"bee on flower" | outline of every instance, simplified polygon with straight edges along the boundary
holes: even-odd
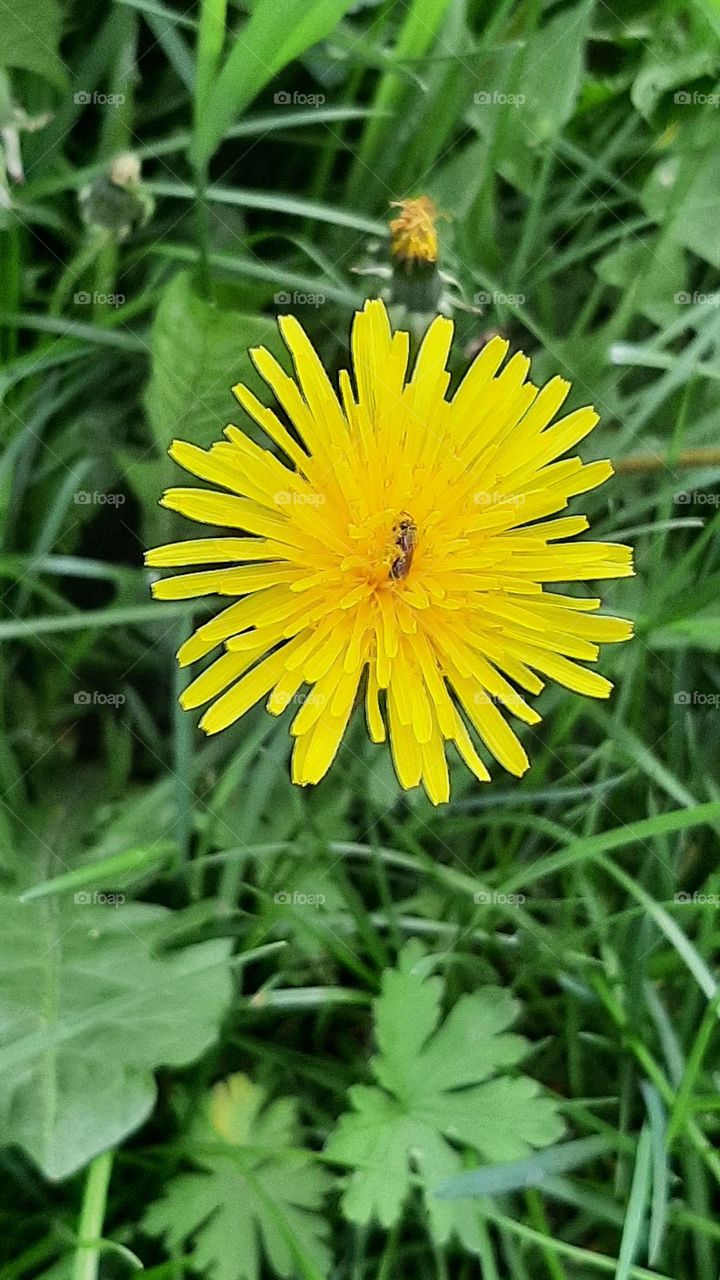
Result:
[[[409,333],[392,330],[384,302],[373,299],[355,316],[352,328],[352,369],[339,374],[339,395],[298,320],[284,315],[278,325],[294,362],[293,378],[264,347],[253,350],[251,358],[295,432],[243,385],[234,387],[235,397],[286,460],[261,447],[234,425],[208,450],[175,440],[169,453],[180,466],[212,487],[170,488],[161,503],[190,519],[236,533],[173,543],[147,552],[146,563],[156,568],[198,568],[153,583],[156,599],[175,600],[211,595],[235,599],[183,644],[177,657],[182,667],[215,656],[180,697],[185,709],[208,706],[199,724],[210,735],[229,727],[263,697],[271,714],[279,715],[306,685],[310,691],[292,720],[292,778],[299,785],[318,783],[336,756],[358,696],[362,696],[369,735],[376,744],[388,737],[397,778],[404,789],[422,784],[435,805],[449,799],[448,747],[453,747],[480,781],[491,776],[480,749],[518,777],[529,767],[526,753],[503,711],[532,726],[541,718],[522,694],[537,695],[548,678],[579,694],[607,698],[613,686],[587,664],[597,661],[600,644],[627,640],[632,624],[597,612],[601,600],[553,592],[547,584],[623,577],[632,574],[631,550],[623,545],[577,540],[589,525],[584,515],[561,515],[571,499],[600,485],[613,473],[610,462],[564,458],[599,421],[593,408],[580,408],[553,422],[571,388],[557,376],[541,389],[528,380],[529,360],[496,336],[480,352],[451,396],[447,366],[454,324],[440,315],[428,327],[411,371]]]

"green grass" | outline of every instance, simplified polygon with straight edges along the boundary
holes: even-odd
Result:
[[[315,1280],[590,1280],[595,1277],[715,1280],[720,1270],[718,1032],[720,757],[720,450],[720,172],[717,149],[720,11],[714,0],[676,3],[278,0],[174,6],[149,0],[84,5],[7,0],[0,52],[0,126],[18,131],[26,181],[0,184],[0,648],[0,1047],[4,1101],[0,1102],[0,1280],[117,1280],[144,1266],[148,1280],[238,1280],[276,1274]],[[352,268],[387,265],[389,202],[423,192],[440,206],[441,265],[467,304],[483,293],[482,313],[457,309],[454,373],[496,328],[533,358],[533,378],[571,377],[573,406],[593,402],[602,416],[583,456],[613,458],[617,477],[581,502],[597,536],[634,544],[638,576],[603,587],[607,610],[636,620],[637,639],[602,656],[616,691],[601,705],[549,686],[537,700],[543,723],[520,733],[533,765],[521,782],[501,775],[482,787],[453,762],[451,805],[436,811],[421,794],[400,792],[387,756],[355,718],[330,775],[314,790],[290,785],[288,729],[259,708],[210,741],[175,704],[185,679],[173,659],[195,616],[187,605],[152,604],[141,551],[183,527],[156,499],[175,472],[164,453],[174,434],[207,445],[238,412],[229,386],[253,375],[245,350],[274,338],[277,311],[297,313],[332,371],[343,361],[352,309],[383,282]],[[437,995],[447,1071],[458,1069],[472,1028],[499,988],[515,998],[513,1031],[528,1039],[522,1072],[537,1081],[537,1141],[511,1151],[519,1104],[486,1103],[486,1126],[505,1135],[489,1156],[469,1133],[482,1114],[475,1074],[467,1078],[466,1118],[428,1180],[416,1152],[401,1209],[362,1220],[360,1139],[346,1136],[389,1084],[372,1071],[384,1017],[400,1047],[409,1044]],[[205,1177],[238,1238],[196,1244]],[[241,1072],[252,1081],[222,1113],[236,1140],[207,1125],[208,1090]],[[413,1055],[397,1053],[395,1085],[416,1125],[421,1107]],[[143,164],[139,188],[110,183],[111,161],[129,151]],[[410,941],[426,978],[392,1006]],[[390,1202],[398,1145],[390,1144],[379,1202]],[[253,1264],[252,1223],[262,1222],[270,1261]],[[501,1083],[513,1058],[491,1059]],[[452,1016],[468,1024],[452,1042]]]

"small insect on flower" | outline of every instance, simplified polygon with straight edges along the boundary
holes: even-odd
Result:
[[[169,449],[173,460],[211,487],[173,488],[163,495],[163,506],[213,527],[210,535],[148,551],[145,561],[156,568],[198,567],[152,583],[156,599],[177,600],[212,595],[232,598],[229,606],[201,625],[177,653],[182,667],[216,653],[179,699],[186,710],[208,704],[199,724],[210,735],[229,727],[262,698],[273,716],[294,705],[292,777],[300,785],[315,784],[325,775],[341,744],[358,696],[363,697],[369,736],[376,744],[388,738],[398,780],[405,789],[422,784],[434,804],[449,798],[449,744],[481,782],[490,777],[482,751],[518,777],[529,767],[528,755],[507,717],[535,726],[541,717],[522,694],[539,694],[546,677],[578,693],[605,698],[611,682],[587,666],[599,658],[600,644],[626,640],[632,633],[628,621],[596,613],[601,602],[595,595],[548,590],[548,585],[624,577],[632,573],[631,550],[618,544],[578,540],[589,524],[583,515],[560,515],[573,497],[598,486],[613,473],[610,463],[563,456],[587,436],[599,420],[592,407],[580,408],[553,422],[571,388],[556,377],[540,388],[527,380],[529,361],[497,336],[484,346],[451,396],[447,366],[454,325],[440,315],[428,326],[411,372],[409,333],[392,330],[384,303],[373,299],[355,316],[352,331],[352,372],[339,372],[339,395],[298,320],[286,315],[278,323],[295,365],[293,378],[264,347],[250,354],[293,431],[243,384],[233,388],[238,402],[276,447],[268,451],[234,425],[208,451],[178,440]]]
[[[390,578],[397,581],[407,577],[410,570],[417,541],[417,526],[410,515],[404,512],[400,519],[393,529],[395,548],[389,571]]]

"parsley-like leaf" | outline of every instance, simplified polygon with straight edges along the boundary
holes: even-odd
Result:
[[[301,1280],[319,1280],[330,1272],[330,1256],[326,1243],[327,1225],[320,1211],[329,1180],[325,1171],[317,1166],[311,1152],[298,1148],[299,1134],[296,1099],[284,1098],[266,1104],[266,1092],[242,1074],[234,1075],[214,1087],[190,1137],[208,1151],[198,1151],[193,1161],[204,1171],[182,1175],[171,1181],[163,1198],[151,1207],[142,1225],[149,1235],[164,1235],[169,1250],[182,1249],[191,1241],[189,1255],[193,1268],[215,1280],[259,1280],[263,1255],[276,1276]]]
[[[439,1027],[443,980],[426,976],[427,964],[418,945],[411,942],[401,954],[398,969],[385,971],[380,997],[374,1002],[375,1035],[379,1051],[370,1064],[378,1086],[355,1086],[349,1091],[354,1112],[342,1116],[327,1145],[327,1156],[354,1169],[342,1202],[347,1219],[363,1225],[375,1219],[387,1228],[397,1221],[413,1183],[418,1179],[423,1189],[433,1238],[443,1244],[454,1231],[469,1250],[478,1251],[481,1245],[476,1206],[435,1199],[433,1189],[466,1166],[469,1148],[486,1164],[520,1159],[561,1137],[564,1127],[555,1102],[528,1076],[507,1073],[528,1051],[526,1039],[508,1030],[518,1014],[518,1003],[506,990],[491,986],[461,998]]]

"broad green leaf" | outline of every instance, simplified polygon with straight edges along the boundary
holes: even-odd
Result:
[[[518,89],[523,93],[524,101],[519,108],[523,128],[529,131],[528,144],[532,146],[540,141],[554,137],[573,115],[581,85],[583,66],[583,52],[592,5],[585,0],[580,4],[564,9],[546,22],[529,44]]]
[[[502,49],[490,57],[483,70],[475,79],[472,105],[467,115],[489,147],[497,170],[505,180],[528,196],[532,194],[536,179],[537,157],[541,145],[557,136],[573,115],[582,83],[583,53],[590,11],[589,4],[564,8],[520,46]],[[477,182],[479,175],[468,170],[467,182]]]
[[[665,157],[658,163],[643,188],[642,199],[646,213],[664,226],[665,234],[679,244],[691,250],[716,268],[720,267],[720,221],[717,216],[717,193],[720,182],[720,153],[715,147],[708,147],[698,155],[684,157],[678,153]]]
[[[320,1211],[330,1181],[324,1170],[317,1166],[311,1153],[299,1147],[300,1139],[296,1099],[284,1098],[267,1103],[266,1091],[239,1073],[213,1087],[189,1137],[207,1150],[192,1157],[201,1171],[182,1175],[171,1181],[163,1198],[151,1206],[142,1226],[151,1235],[164,1235],[169,1251],[186,1250],[190,1239],[189,1260],[194,1270],[208,1275],[213,1280],[259,1280],[264,1257],[275,1275],[301,1280],[322,1280],[329,1274],[330,1257],[326,1241],[328,1227]]]
[[[81,1168],[96,1154],[118,1143],[148,1117],[156,1100],[153,1070],[160,1065],[185,1066],[211,1046],[230,996],[229,944],[220,939],[166,954],[161,951],[161,933],[174,915],[164,908],[136,903],[93,902],[93,893],[82,891],[70,897],[22,904],[10,897],[0,898],[0,1069],[4,1082],[0,1107],[1,1141],[21,1145],[51,1179],[61,1179]]]
[[[352,0],[283,0],[282,5],[275,0],[257,0],[250,16],[238,34],[223,67],[206,96],[191,150],[192,161],[199,170],[204,168],[238,115],[283,67],[330,34],[337,23],[351,6]]]
[[[342,1203],[348,1220],[362,1225],[376,1219],[387,1228],[398,1220],[415,1175],[422,1185],[432,1234],[442,1244],[455,1232],[469,1251],[480,1252],[482,1235],[473,1207],[437,1200],[434,1188],[461,1172],[470,1148],[486,1164],[523,1159],[562,1135],[563,1124],[554,1101],[542,1093],[537,1082],[526,1076],[504,1074],[527,1052],[526,1040],[508,1031],[518,1012],[518,1004],[504,989],[489,987],[462,997],[439,1027],[442,980],[424,977],[422,951],[412,942],[402,952],[397,969],[384,972],[381,995],[374,1003],[375,1033],[380,1052],[370,1062],[378,1086],[356,1086],[349,1091],[353,1110],[341,1118],[327,1145],[326,1156],[353,1169]]]
[[[62,90],[67,84],[66,68],[58,52],[62,29],[62,12],[57,0],[32,0],[32,4],[24,4],[17,0],[2,5],[0,49],[0,67],[21,69],[30,71],[49,80]]]
[[[164,454],[172,439],[176,436],[203,447],[220,438],[224,427],[242,413],[231,393],[231,387],[239,381],[248,381],[257,392],[263,386],[253,369],[247,348],[257,345],[278,345],[277,327],[273,319],[220,309],[194,294],[189,274],[183,272],[172,279],[160,302],[151,335],[152,361],[151,378],[145,393],[145,405],[152,432],[160,453]]]
[[[667,326],[677,319],[679,306],[676,298],[685,297],[686,273],[685,253],[681,247],[672,241],[658,245],[633,237],[620,243],[596,263],[595,269],[600,279],[627,294],[628,282],[635,282],[635,312],[645,316],[659,327]]]
[[[677,88],[687,94],[687,87],[697,78],[712,74],[718,67],[718,48],[697,31],[698,47],[682,49],[678,45],[677,37],[684,31],[680,23],[670,29],[675,39],[672,43],[667,32],[663,32],[662,43],[648,46],[641,66],[635,78],[631,91],[632,103],[640,113],[649,119],[662,95],[671,88]]]

